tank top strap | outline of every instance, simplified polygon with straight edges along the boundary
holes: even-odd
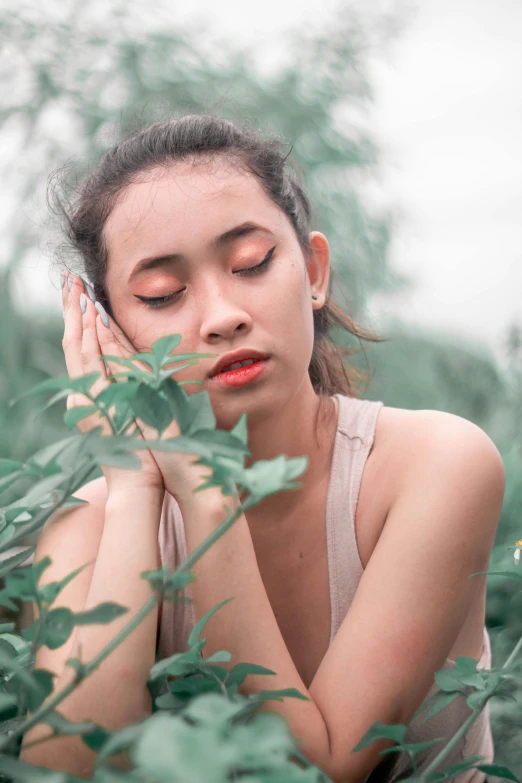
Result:
[[[364,467],[374,441],[377,417],[384,402],[364,400],[336,393],[339,406],[338,419],[327,500],[326,515],[326,529],[331,607],[331,623],[330,642],[332,641],[349,609],[364,569],[360,557],[357,545],[354,522]]]

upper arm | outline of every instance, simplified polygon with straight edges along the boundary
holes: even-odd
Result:
[[[52,561],[42,574],[38,584],[43,585],[62,579],[85,563],[90,563],[66,585],[51,605],[50,610],[60,607],[68,607],[74,612],[80,612],[84,609],[103,530],[107,492],[106,478],[102,477],[88,483],[74,493],[75,497],[88,501],[88,505],[84,504],[69,508],[60,508],[50,517],[42,529],[38,539],[33,562],[39,562],[48,555]],[[54,672],[59,676],[65,667],[65,663],[70,654],[72,635],[66,643],[54,650],[42,645],[35,653],[35,668],[43,668]],[[34,619],[39,615],[37,605],[32,604]]]
[[[349,771],[352,780],[364,780],[382,759],[377,752],[396,743],[383,739],[350,756],[352,750],[374,722],[406,723],[422,703],[433,684],[434,673],[444,665],[484,575],[468,578],[473,573],[487,570],[503,500],[506,475],[500,454],[487,434],[470,422],[457,416],[429,411],[436,416],[420,416],[409,441],[409,452],[404,482],[388,514],[384,528],[358,586],[353,602],[309,689],[328,727],[333,765],[343,776]]]

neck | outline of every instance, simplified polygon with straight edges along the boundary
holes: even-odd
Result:
[[[247,512],[246,516],[252,535],[281,531],[285,523],[291,524],[290,519],[329,479],[338,418],[337,399],[331,397],[321,401],[310,386],[304,389],[284,407],[267,419],[253,423],[249,430],[248,446],[253,455],[244,461],[246,467],[259,460],[270,460],[283,453],[287,458],[305,456],[308,460],[307,468],[296,480],[301,486],[297,489],[282,491],[268,497]]]

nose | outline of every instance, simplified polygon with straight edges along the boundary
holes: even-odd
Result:
[[[237,334],[244,335],[248,334],[252,327],[252,317],[241,301],[239,295],[234,296],[234,292],[229,291],[225,293],[221,291],[212,293],[208,292],[207,301],[203,304],[203,314],[200,331],[201,341],[212,343],[233,339]]]

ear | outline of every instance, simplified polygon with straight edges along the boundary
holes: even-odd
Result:
[[[314,296],[318,298],[312,301],[312,305],[314,309],[319,309],[324,305],[326,298],[330,272],[330,252],[328,240],[322,232],[314,231],[309,234],[309,240],[311,248],[307,267],[307,271],[310,285],[310,296]]]

